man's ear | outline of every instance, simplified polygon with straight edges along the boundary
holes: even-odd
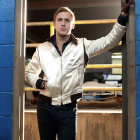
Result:
[[[55,29],[55,22],[53,22],[53,26]]]
[[[73,22],[72,27],[73,30],[75,28],[75,24]]]

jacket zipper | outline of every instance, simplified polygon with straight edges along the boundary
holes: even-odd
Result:
[[[63,68],[62,63],[62,56],[66,50],[66,48],[67,50],[70,44],[67,45],[67,46],[61,55],[60,54],[61,60],[61,78],[62,76],[61,83],[61,105],[63,103],[62,100],[62,96],[63,88],[62,90],[63,77],[63,71],[62,66]]]
[[[61,81],[61,96],[60,94],[61,98],[61,101],[60,101],[62,105],[62,85],[63,79],[62,66],[62,54],[58,53],[59,57],[60,55],[61,63],[61,78],[62,76]]]
[[[63,79],[63,75],[62,62],[62,54],[61,57],[61,78],[62,76],[61,81],[61,105],[62,103],[62,85]]]

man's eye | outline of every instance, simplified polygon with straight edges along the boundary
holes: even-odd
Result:
[[[66,22],[70,22],[70,20],[68,19],[65,20]]]
[[[61,21],[63,20],[59,18],[58,20],[57,18],[57,21]]]

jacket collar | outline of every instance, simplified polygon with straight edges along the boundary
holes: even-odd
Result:
[[[78,42],[74,35],[72,33],[70,37],[71,38],[73,43],[76,45],[78,44]],[[55,38],[55,35],[52,36],[48,39],[46,40],[49,42],[53,42]]]

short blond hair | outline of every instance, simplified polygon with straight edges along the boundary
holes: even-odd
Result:
[[[61,7],[59,8],[58,8],[54,15],[53,19],[55,22],[56,18],[56,17],[59,13],[64,12],[69,12],[71,14],[72,18],[72,21],[74,24],[75,20],[75,16],[73,12],[70,8],[66,7]]]

